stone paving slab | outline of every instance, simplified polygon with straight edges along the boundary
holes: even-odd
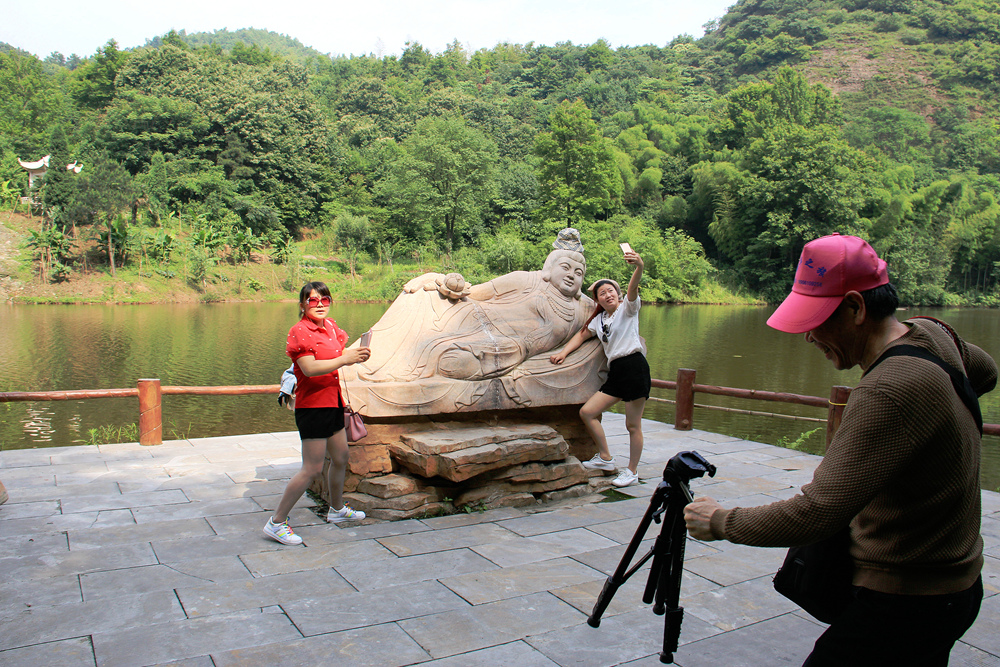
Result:
[[[62,500],[61,509],[64,514],[115,509],[140,508],[189,503],[190,499],[179,489],[171,490],[113,495],[98,495],[70,497]]]
[[[170,591],[189,586],[196,586],[215,581],[239,582],[251,579],[251,575],[241,561],[236,557],[206,559],[198,561],[188,561],[166,565],[157,564],[144,567],[130,567],[80,575],[80,583],[86,600],[112,600],[120,595],[148,593],[158,591]]]
[[[12,650],[0,651],[0,663],[7,667],[38,667],[42,665],[49,667],[86,667],[96,665],[90,637],[80,637],[67,640],[48,643],[41,643]]]
[[[397,624],[433,657],[438,658],[464,653],[523,638],[547,633],[560,628],[577,625],[583,620],[580,613],[548,592],[541,592],[482,605],[401,621]]]
[[[429,655],[421,646],[396,625],[390,623],[316,636],[212,654],[214,667],[259,667],[263,665],[279,665],[283,667],[314,667],[318,665],[334,664],[338,667],[395,667],[427,661]]]
[[[0,538],[0,558],[19,557],[65,552],[70,550],[65,532],[57,533],[17,534]]]
[[[62,576],[73,573],[77,574],[136,567],[155,564],[156,558],[149,545],[126,545],[113,548],[97,549],[38,556],[19,557],[0,559],[0,570],[6,578],[19,580],[23,582]]]
[[[188,518],[198,518],[217,515],[228,515],[261,511],[262,507],[250,498],[239,498],[222,500],[194,502],[187,503],[134,508],[132,512],[137,523],[147,523]]]
[[[607,521],[612,521],[621,518],[616,513],[595,505],[577,506],[557,512],[546,512],[498,522],[501,527],[525,537],[586,526]]]
[[[161,563],[176,563],[181,561],[228,556],[244,556],[257,553],[286,550],[287,547],[273,540],[266,539],[260,531],[219,536],[211,532],[205,533],[200,530],[196,536],[181,534],[174,532],[163,532],[171,539],[151,542],[153,549]]]
[[[103,527],[99,530],[88,528],[72,528],[65,531],[71,550],[91,549],[129,544],[141,544],[163,539],[183,539],[189,547],[196,545],[199,539],[216,535],[205,518],[194,518],[146,524],[129,524],[121,526]]]
[[[443,578],[440,581],[472,604],[476,605],[528,595],[533,593],[566,586],[593,579],[595,574],[593,569],[575,560],[565,557],[511,568],[507,568]]]
[[[665,616],[656,616],[649,608],[602,619],[600,627],[595,629],[586,624],[579,624],[536,637],[529,637],[526,641],[561,665],[579,665],[583,667],[602,667],[606,665],[629,664],[635,660],[657,655],[662,646]],[[720,634],[718,630],[694,618],[686,616],[682,621],[680,640],[681,645]],[[729,666],[728,662],[720,662],[716,667]],[[685,654],[682,648],[677,656]]]
[[[525,667],[558,667],[558,663],[554,662],[522,640],[503,644],[465,653],[457,656],[421,663],[424,667],[467,667],[471,665],[491,665]]]
[[[615,542],[587,529],[578,528],[539,535],[514,541],[508,541],[472,546],[472,550],[503,568],[518,566],[605,548],[613,546]]]
[[[437,553],[367,562],[357,561],[338,566],[338,571],[359,590],[366,591],[397,585],[438,579],[445,574],[457,575],[490,571],[497,568],[496,564],[468,549],[464,548]]]
[[[286,642],[298,639],[301,635],[277,607],[264,610],[246,611],[163,623],[114,632],[94,633],[92,637],[97,663],[102,666],[115,667],[140,667],[169,661],[261,645],[267,642]]]
[[[314,525],[300,527],[296,523],[296,533],[304,539],[309,545],[329,544],[397,536],[432,530],[431,526],[425,521],[413,519],[408,520],[366,524],[362,525],[349,523],[339,524],[340,528],[333,528],[334,524],[328,524],[321,522]]]
[[[434,579],[415,583],[391,586],[379,589],[376,594],[366,591],[348,593],[329,597],[307,596],[282,604],[284,610],[303,634],[307,636],[339,631],[421,617],[444,612],[466,609],[470,604]]]
[[[683,645],[677,652],[675,664],[679,667],[718,667],[723,664],[729,667],[760,667],[765,663],[769,667],[798,666],[811,650],[816,639],[822,632],[824,626],[792,614],[787,614],[735,631],[714,636],[709,640],[697,640]],[[766,663],[761,662],[763,656],[767,656]]]
[[[242,556],[242,561],[255,577],[261,577],[287,573],[349,565],[353,563],[362,563],[369,564],[388,559],[393,559],[394,555],[386,548],[372,540],[307,547],[307,544],[278,551],[259,553]],[[261,540],[268,539],[262,536]]]
[[[122,595],[117,597],[112,605],[104,601],[93,601],[55,606],[42,606],[22,611],[16,615],[0,617],[3,630],[0,634],[0,650],[84,636],[97,632],[124,630],[142,625],[153,624],[185,619],[185,613],[173,591],[136,596]]]
[[[505,528],[492,524],[477,524],[416,533],[393,537],[381,538],[379,542],[398,556],[404,557],[473,546],[519,540],[519,535]]]
[[[173,665],[177,667],[217,667],[221,665],[423,665],[446,667],[493,664],[520,667],[658,665],[665,620],[641,600],[650,568],[648,562],[617,590],[597,629],[585,623],[608,577],[618,567],[671,456],[682,450],[697,450],[720,469],[716,477],[692,480],[692,492],[747,506],[792,496],[811,477],[820,457],[703,431],[676,432],[671,426],[644,419],[645,446],[639,471],[643,483],[615,492],[548,505],[389,522],[327,525],[306,496],[289,516],[304,545],[289,548],[261,535],[270,509],[301,462],[296,432],[173,441],[153,448],[129,444],[0,451],[0,475],[12,498],[0,508],[0,665]],[[685,667],[800,665],[823,627],[773,591],[770,580],[785,551],[687,540],[681,597],[685,612],[675,664]],[[952,667],[1000,667],[1000,493],[982,492],[986,598],[978,620],[952,654]],[[628,439],[622,415],[603,415],[612,453],[620,464],[627,459]],[[630,566],[649,553],[661,526],[651,523]]]
[[[331,596],[335,594],[351,592],[355,590],[342,576],[332,569],[328,568],[317,571],[300,572],[248,579],[241,582],[239,586],[234,586],[229,582],[221,582],[189,588],[175,588],[176,594],[189,618],[243,610],[258,609],[276,604],[290,603],[303,598]]]
[[[45,580],[44,585],[26,585],[23,581],[14,579],[0,578],[0,604],[3,610],[0,616],[26,609],[48,605],[60,605],[83,601],[79,578],[79,575],[72,574],[59,577],[55,577]]]

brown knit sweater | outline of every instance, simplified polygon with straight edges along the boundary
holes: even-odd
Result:
[[[713,536],[736,543],[769,547],[803,545],[823,539],[850,522],[855,573],[854,584],[887,593],[921,595],[963,591],[974,583],[982,568],[980,469],[980,435],[972,415],[957,394],[947,374],[933,363],[912,357],[898,356],[885,359],[863,378],[850,395],[841,424],[813,478],[796,497],[764,506],[716,511],[710,520]],[[943,328],[928,319],[908,320],[909,332],[888,345],[909,344],[926,349],[961,371],[965,370],[978,396],[993,389],[997,380],[997,364],[982,349],[962,341],[957,344]]]

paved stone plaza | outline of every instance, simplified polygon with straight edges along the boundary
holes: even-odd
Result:
[[[530,667],[559,666],[658,665],[664,621],[641,602],[648,564],[618,591],[597,630],[585,623],[607,576],[616,568],[669,458],[681,450],[696,450],[719,468],[716,477],[692,480],[694,495],[711,495],[729,506],[761,504],[792,495],[809,478],[820,457],[701,431],[677,432],[671,426],[648,421],[640,485],[623,489],[631,499],[614,501],[598,496],[530,510],[505,509],[416,520],[333,526],[322,522],[306,496],[291,513],[291,524],[306,542],[294,548],[265,539],[260,530],[300,462],[296,432],[177,441],[150,448],[134,444],[0,451],[0,477],[11,497],[0,509],[0,666],[17,667],[178,665],[186,667],[332,665],[460,667],[475,665]],[[675,664],[685,667],[762,667],[801,664],[823,627],[773,591],[770,582],[784,551],[688,540],[681,602],[686,611]],[[986,599],[977,622],[953,653],[952,666],[1000,666],[1000,493],[983,492]],[[619,466],[627,461],[627,437],[621,415],[608,414],[605,419]],[[652,547],[648,538],[636,558]]]

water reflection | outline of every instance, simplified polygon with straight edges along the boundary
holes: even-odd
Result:
[[[164,385],[211,385],[276,384],[287,363],[284,350],[286,332],[299,316],[295,302],[234,304],[174,304],[146,306],[0,306],[0,392],[135,387],[138,378],[159,377]],[[800,336],[776,332],[764,324],[772,309],[746,306],[644,306],[640,330],[646,339],[654,378],[674,379],[678,368],[696,368],[698,383],[759,389],[828,397],[832,385],[855,385],[860,377],[859,369],[840,373]],[[87,441],[89,429],[136,423],[138,416],[135,399],[0,404],[0,449],[67,445]],[[294,430],[292,413],[278,407],[273,396],[237,397],[165,396],[162,402],[165,439]],[[771,443],[797,441],[820,424],[695,409],[695,427]],[[1000,313],[994,310],[920,310],[952,323],[964,337],[1000,359]],[[389,304],[333,304],[331,316],[355,338],[377,321]],[[697,395],[697,403],[825,418],[824,409]],[[987,437],[984,442],[984,486],[1000,488],[1000,439]],[[1000,423],[1000,390],[981,400],[985,421]],[[650,401],[645,416],[672,423],[674,414],[672,405]],[[801,443],[806,451],[822,452],[824,433],[822,428]],[[673,399],[671,391],[653,394]]]

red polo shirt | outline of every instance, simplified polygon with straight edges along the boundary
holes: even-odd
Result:
[[[286,353],[295,363],[300,357],[312,355],[317,360],[333,359],[341,356],[349,335],[338,327],[333,320],[325,319],[322,326],[304,317],[290,329],[287,340]],[[343,407],[339,376],[337,371],[314,377],[305,376],[297,363],[293,366],[297,382],[295,393],[296,408]]]

